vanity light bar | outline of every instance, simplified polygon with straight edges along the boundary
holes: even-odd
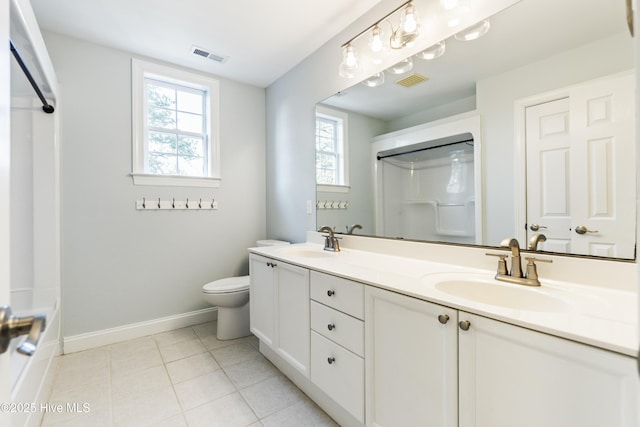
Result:
[[[381,18],[372,25],[363,30],[347,41],[340,47],[343,48],[347,46],[360,37],[364,34],[372,30],[373,29],[386,19],[395,13],[411,3],[414,0],[408,0]]]

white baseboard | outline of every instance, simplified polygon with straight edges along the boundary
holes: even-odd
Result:
[[[213,307],[195,311],[148,321],[82,334],[67,337],[63,337],[63,353],[66,354],[86,350],[141,337],[207,322],[217,319],[217,307]]]

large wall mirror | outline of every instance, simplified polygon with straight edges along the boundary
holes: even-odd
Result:
[[[635,259],[635,83],[633,41],[626,22],[625,0],[523,0],[489,18],[490,31],[475,41],[445,40],[445,54],[431,61],[412,56],[413,68],[403,76],[384,71],[384,83],[373,88],[360,82],[321,102],[318,109],[342,115],[348,142],[344,148],[346,185],[330,186],[317,184],[317,227],[328,225],[340,232],[369,236],[498,246],[504,238],[516,236],[525,250],[534,234],[544,234],[536,240],[540,251],[622,259]],[[398,138],[392,147],[404,147],[403,134],[466,120],[478,118],[480,130],[476,147],[472,141],[449,148],[439,148],[420,161],[443,165],[446,171],[441,188],[455,188],[475,186],[476,193],[465,193],[464,206],[479,207],[476,227],[470,227],[467,240],[445,234],[413,235],[411,231],[420,227],[405,227],[401,236],[396,229],[389,235],[380,225],[378,167],[374,148],[376,141]],[[464,211],[443,203],[446,221]],[[410,215],[405,212],[394,220],[401,225]],[[438,146],[438,142],[419,141],[424,146]],[[405,187],[412,185],[410,180],[397,180]],[[411,170],[410,162],[399,166]],[[415,214],[428,220],[430,215]],[[408,189],[397,188],[398,194]]]

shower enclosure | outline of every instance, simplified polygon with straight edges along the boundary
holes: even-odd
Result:
[[[45,402],[52,384],[54,359],[60,352],[59,330],[60,292],[59,166],[58,111],[54,108],[58,103],[55,74],[28,0],[11,0],[9,6],[10,18],[9,39],[4,42],[11,45],[10,72],[10,163],[8,192],[9,234],[8,254],[9,270],[9,301],[4,295],[0,305],[9,305],[14,316],[29,318],[35,315],[46,315],[45,327],[41,331],[35,352],[30,356],[24,355],[26,346],[17,351],[27,337],[17,337],[11,341],[7,350],[2,356],[9,366],[3,365],[3,397],[9,392],[11,401],[15,403]],[[9,415],[11,425],[39,425],[43,413],[37,405],[31,410],[15,411]]]
[[[423,125],[375,138],[373,146],[375,158],[376,234],[384,237],[443,242],[474,244],[482,241],[482,230],[480,196],[479,154],[480,150],[479,117],[443,123]]]

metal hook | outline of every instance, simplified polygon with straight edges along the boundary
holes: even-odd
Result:
[[[143,197],[142,207],[145,208],[146,208],[146,199]]]
[[[212,210],[214,207],[215,198],[212,198],[211,207]]]
[[[175,208],[175,198],[173,198],[172,201],[172,208]]]
[[[161,200],[162,199],[158,198],[157,206],[159,210],[161,207]]]
[[[200,198],[199,200],[198,207],[201,208],[202,208],[202,199]]]
[[[190,199],[186,198],[185,207],[187,209],[189,209],[189,200]]]

